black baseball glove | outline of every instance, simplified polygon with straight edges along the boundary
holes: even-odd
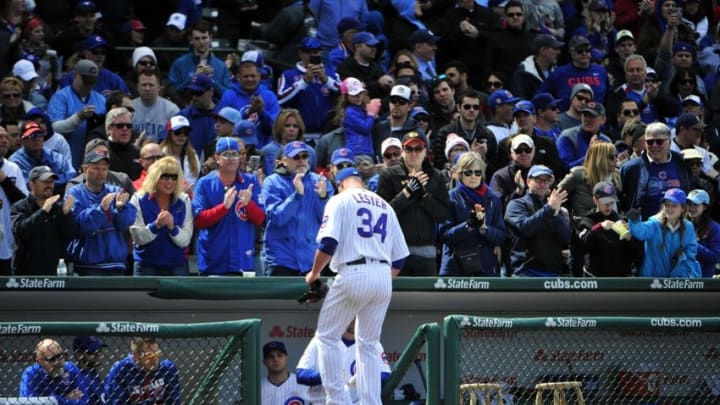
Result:
[[[305,304],[314,303],[319,301],[323,299],[327,294],[329,289],[328,285],[321,280],[317,279],[310,285],[309,290],[304,293],[298,300],[299,303]]]

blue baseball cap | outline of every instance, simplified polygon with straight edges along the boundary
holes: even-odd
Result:
[[[516,103],[515,104],[513,108],[513,115],[517,114],[519,112],[525,112],[529,114],[535,115],[536,114],[534,105],[529,101],[525,100],[521,100]]]
[[[239,120],[234,127],[233,134],[237,136],[242,139],[245,145],[258,145],[258,139],[256,133],[256,127],[254,123],[250,121],[246,120]]]
[[[508,104],[513,104],[521,100],[519,97],[514,97],[510,91],[503,89],[494,92],[489,96],[488,101],[488,105],[492,108],[499,105]]]
[[[352,44],[365,44],[369,46],[376,46],[381,42],[375,38],[375,36],[371,33],[366,31],[362,31],[356,33],[353,37]]]
[[[283,149],[283,155],[292,158],[302,152],[309,152],[309,148],[304,142],[298,141],[294,141],[287,144]]]
[[[359,31],[364,30],[366,26],[361,22],[357,19],[352,17],[345,17],[338,22],[337,27],[338,34],[342,36],[345,31],[352,29]]]
[[[240,149],[237,139],[230,137],[222,137],[217,140],[215,148],[215,152],[218,154],[228,150],[239,151]]]
[[[336,166],[342,163],[347,163],[354,164],[354,154],[351,149],[345,148],[339,148],[332,153],[331,159],[331,163]]]
[[[95,336],[77,336],[73,341],[73,351],[92,352],[96,352],[102,348],[107,346],[101,339]]]
[[[214,83],[212,78],[208,75],[200,73],[202,74],[196,74],[191,78],[190,83],[185,87],[189,90],[195,92],[204,92],[208,90],[213,87]]]
[[[678,188],[671,188],[666,191],[661,201],[662,203],[667,201],[672,203],[681,205],[686,203],[686,195],[684,191]]]
[[[239,111],[231,107],[224,107],[215,114],[216,118],[221,118],[233,124],[233,126],[242,119],[242,113]]]
[[[408,40],[409,45],[412,50],[415,44],[420,43],[425,43],[436,44],[439,40],[441,38],[435,35],[430,31],[425,29],[421,29],[416,31],[411,34]]]
[[[414,119],[416,116],[421,115],[429,116],[429,115],[428,111],[422,106],[418,105],[411,110],[409,116]]]
[[[302,41],[301,45],[301,49],[308,50],[317,50],[321,49],[321,44],[319,40],[317,38],[313,37],[305,37]]]
[[[108,47],[107,41],[103,37],[99,35],[89,35],[81,44],[81,50],[93,50],[100,47]]]
[[[683,52],[688,52],[694,55],[695,51],[691,44],[682,41],[678,41],[673,47],[673,55],[678,52],[685,51]]]
[[[263,346],[263,357],[266,358],[271,352],[275,350],[279,351],[284,354],[287,355],[288,353],[285,346],[283,342],[277,341],[273,341],[269,342]]]
[[[78,15],[84,14],[93,13],[97,12],[97,7],[95,3],[91,1],[82,1],[78,3],[77,4],[75,8],[75,14]]]
[[[703,205],[710,206],[710,198],[707,192],[700,189],[696,189],[689,192],[687,196],[687,200],[697,205]]]
[[[545,92],[541,92],[534,95],[531,101],[536,109],[546,109],[552,106],[556,106],[561,100],[560,99],[556,99],[549,93]]]
[[[553,171],[551,169],[544,165],[533,165],[530,169],[528,173],[528,178],[536,178],[541,176],[545,176],[554,177]]]
[[[356,168],[352,167],[348,167],[338,171],[338,172],[335,179],[336,183],[336,185],[338,185],[344,180],[351,176],[356,176],[361,177],[360,173],[359,172]]]

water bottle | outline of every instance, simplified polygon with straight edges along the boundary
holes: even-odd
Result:
[[[57,270],[57,276],[62,277],[68,276],[67,275],[67,266],[63,258],[60,258],[58,263]]]

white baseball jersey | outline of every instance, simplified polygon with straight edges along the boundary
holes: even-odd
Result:
[[[348,347],[342,340],[339,344],[343,354],[343,364],[342,369],[344,381],[349,382],[350,378],[355,375],[356,367],[356,346],[354,342]],[[313,337],[303,353],[296,368],[300,369],[318,370],[318,339]],[[309,400],[312,405],[321,405],[325,404],[325,393],[321,384],[314,386],[309,386]],[[379,348],[381,355],[379,359],[381,372],[391,373],[391,369],[385,355],[384,349],[378,341]],[[348,402],[353,403],[358,402],[356,388],[354,384],[346,384],[346,391],[349,395]]]
[[[376,360],[382,355],[378,345],[386,312],[392,295],[391,263],[407,257],[409,253],[407,245],[393,208],[377,194],[363,188],[348,188],[330,199],[325,208],[323,220],[317,237],[318,242],[328,236],[339,243],[330,262],[331,269],[338,273],[320,311],[317,330],[319,369],[326,394],[326,405],[346,405],[343,372],[343,353],[337,345],[345,329],[354,318],[357,350],[357,391],[360,402],[364,405],[381,405],[380,363]]]
[[[285,382],[278,386],[271,383],[267,377],[263,379],[261,388],[262,394],[262,405],[309,405],[308,394],[308,387],[297,383],[295,374],[290,372],[289,377]]]

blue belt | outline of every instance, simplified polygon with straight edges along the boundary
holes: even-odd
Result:
[[[388,264],[388,261],[384,260],[382,260],[361,258],[353,261],[347,262],[343,265],[347,266],[358,265],[366,264],[370,262],[378,262],[382,264]]]

